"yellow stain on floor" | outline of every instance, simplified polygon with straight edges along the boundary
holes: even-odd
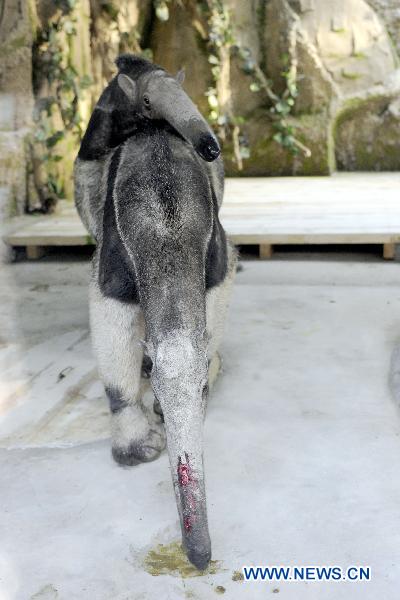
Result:
[[[159,544],[148,552],[144,559],[143,565],[147,572],[154,576],[164,575],[166,574],[183,578],[196,577],[213,574],[223,570],[221,561],[211,560],[208,566],[204,571],[200,571],[193,566],[188,560],[180,542],[175,541],[168,544]]]

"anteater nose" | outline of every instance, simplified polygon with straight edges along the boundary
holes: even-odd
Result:
[[[221,151],[217,142],[213,136],[209,135],[205,135],[201,137],[199,144],[198,152],[203,159],[209,162],[213,161],[219,156]]]
[[[215,159],[220,155],[220,151],[219,147],[210,145],[207,148],[209,156],[214,160]]]

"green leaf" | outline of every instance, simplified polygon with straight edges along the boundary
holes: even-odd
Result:
[[[249,87],[250,91],[255,92],[259,92],[261,89],[260,85],[256,82],[252,82]]]
[[[46,135],[45,131],[42,129],[37,129],[35,132],[34,136],[37,141],[41,142],[45,141],[47,136]]]
[[[157,18],[161,21],[164,22],[168,21],[169,17],[169,10],[167,4],[164,2],[162,2],[156,6],[156,10],[155,10]]]
[[[250,148],[247,146],[242,146],[241,144],[240,149],[240,154],[241,158],[246,159],[250,158],[251,154],[250,152]]]
[[[47,148],[51,148],[55,146],[64,136],[64,131],[60,130],[56,132],[51,136],[46,139],[46,146]]]
[[[218,107],[219,105],[216,95],[212,94],[211,93],[208,97],[208,102],[210,107],[214,109]]]
[[[112,2],[105,2],[107,3],[102,3],[101,6],[102,10],[110,16],[113,21],[115,21],[118,16],[119,12],[119,8],[115,6]]]
[[[63,25],[63,29],[67,35],[75,35],[76,33],[76,29],[72,21],[67,21],[69,20],[65,21]]]
[[[80,78],[79,85],[79,86],[82,90],[85,89],[86,89],[91,86],[93,82],[92,81],[91,77],[89,75],[85,74],[84,76]]]

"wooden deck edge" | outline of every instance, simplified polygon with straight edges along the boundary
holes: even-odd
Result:
[[[47,247],[66,246],[86,246],[95,245],[95,243],[91,236],[69,236],[64,238],[61,236],[47,237],[49,236],[15,236],[9,235],[11,236],[4,236],[3,241],[7,244],[14,247],[41,246]]]
[[[292,240],[288,237],[283,241],[268,243],[257,241],[252,238],[250,242],[237,241],[236,236],[229,236],[229,239],[236,245],[245,246],[250,245],[259,247],[259,258],[265,260],[272,258],[275,246],[290,245],[355,245],[382,245],[383,249],[383,258],[387,260],[391,260],[395,259],[396,253],[396,242],[385,242],[380,238],[373,237],[368,240],[356,241],[352,239],[335,238],[328,241],[326,237],[322,237],[318,236],[318,242],[315,237],[299,240],[298,239]],[[26,248],[26,255],[29,260],[36,260],[41,258],[45,253],[45,248],[56,247],[74,247],[95,246],[94,240],[88,236],[87,238],[62,240],[58,238],[54,240],[50,240],[42,238],[25,240],[18,238],[17,243],[11,238],[3,238],[4,242],[12,247]]]
[[[327,233],[328,234],[321,233],[315,234],[309,233],[302,235],[286,233],[287,234],[230,234],[228,229],[227,236],[235,245],[280,245],[333,244],[381,244],[392,245],[400,243],[400,234],[376,233],[347,233],[343,234]],[[68,235],[64,236],[60,235],[37,235],[30,233],[25,235],[20,233],[17,235],[10,234],[3,236],[3,241],[12,246],[77,246],[94,245],[94,241],[89,234],[85,235]]]
[[[265,244],[280,245],[335,244],[395,244],[400,243],[400,234],[376,233],[368,233],[364,234],[356,233],[347,233],[343,234],[329,233],[321,233],[315,234],[309,233],[301,235],[288,233],[286,234],[230,234],[228,229],[227,234],[232,242],[237,245],[258,245]]]

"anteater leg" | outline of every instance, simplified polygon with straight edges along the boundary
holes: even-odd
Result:
[[[144,338],[144,323],[142,313],[138,305],[125,303],[103,296],[96,283],[92,281],[90,293],[90,311],[92,342],[97,359],[100,376],[102,380],[110,403],[112,439],[112,453],[115,460],[122,465],[134,465],[138,463],[154,460],[165,446],[165,434],[160,418],[152,411],[147,411],[142,402],[141,383],[141,374],[143,355],[141,342]]]
[[[228,247],[228,266],[227,273],[223,281],[218,285],[207,291],[206,299],[207,321],[208,347],[209,375],[209,386],[212,386],[219,372],[221,363],[218,351],[223,335],[225,321],[234,279],[236,272],[237,254],[235,248],[229,244]]]

